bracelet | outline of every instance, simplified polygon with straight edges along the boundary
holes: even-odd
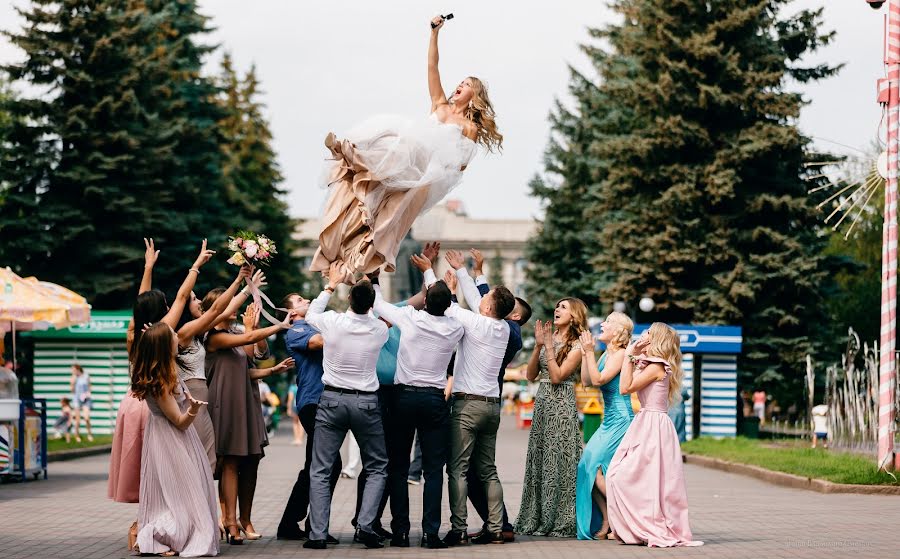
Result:
[[[241,289],[240,294],[244,295],[245,296],[249,296],[249,292],[250,294],[248,287],[245,287]]]
[[[330,293],[334,293],[335,290],[336,289],[330,286],[328,286],[324,288],[324,291],[328,291]]]
[[[194,413],[193,414],[189,412],[187,412],[187,416],[188,415],[192,417],[196,417],[197,415],[198,414]]]
[[[199,275],[200,273],[199,269],[193,268],[193,267],[189,269],[189,272],[194,272],[198,274]]]

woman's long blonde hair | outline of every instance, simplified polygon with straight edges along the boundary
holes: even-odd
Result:
[[[682,355],[680,348],[680,339],[676,331],[667,324],[659,322],[654,322],[647,331],[650,343],[645,352],[647,356],[662,358],[668,362],[671,367],[672,372],[669,378],[668,395],[669,406],[673,404],[680,396],[681,385],[683,380]]]
[[[607,318],[607,322],[611,322],[620,327],[620,331],[615,335],[608,345],[608,350],[616,350],[626,348],[629,344],[633,335],[634,325],[632,319],[625,314],[620,312],[612,312]]]
[[[495,111],[489,98],[487,87],[481,80],[473,76],[469,76],[474,94],[465,112],[466,118],[474,122],[477,127],[476,143],[483,145],[490,152],[502,150],[503,136],[497,128]]]
[[[569,302],[569,310],[572,316],[566,336],[561,349],[556,355],[556,360],[558,365],[562,365],[575,342],[579,341],[580,336],[582,331],[590,331],[587,320],[588,310],[584,302],[578,298],[568,297],[559,300],[556,304],[554,308],[558,307],[563,302]]]

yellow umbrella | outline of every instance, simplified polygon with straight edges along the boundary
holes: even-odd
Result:
[[[15,367],[15,330],[42,330],[50,327],[63,328],[89,321],[91,308],[86,299],[63,287],[52,283],[40,281],[33,277],[23,278],[14,273],[10,268],[0,268],[0,333],[11,329],[13,334],[13,361]]]

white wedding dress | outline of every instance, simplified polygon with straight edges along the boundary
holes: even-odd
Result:
[[[442,123],[433,114],[426,119],[415,121],[392,115],[382,115],[371,118],[350,130],[344,140],[337,141],[332,133],[325,140],[334,157],[326,167],[323,185],[331,190],[325,209],[319,236],[320,246],[309,269],[326,273],[331,262],[340,260],[353,272],[369,273],[383,266],[388,271],[393,271],[400,243],[408,233],[414,220],[441,200],[461,181],[463,169],[468,165],[475,153],[476,143],[464,136],[459,125]]]

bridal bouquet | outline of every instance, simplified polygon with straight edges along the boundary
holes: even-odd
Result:
[[[258,265],[268,265],[269,261],[273,255],[277,254],[275,243],[266,236],[247,231],[240,231],[228,239],[228,250],[233,254],[227,261],[228,263],[240,266],[245,264]]]

